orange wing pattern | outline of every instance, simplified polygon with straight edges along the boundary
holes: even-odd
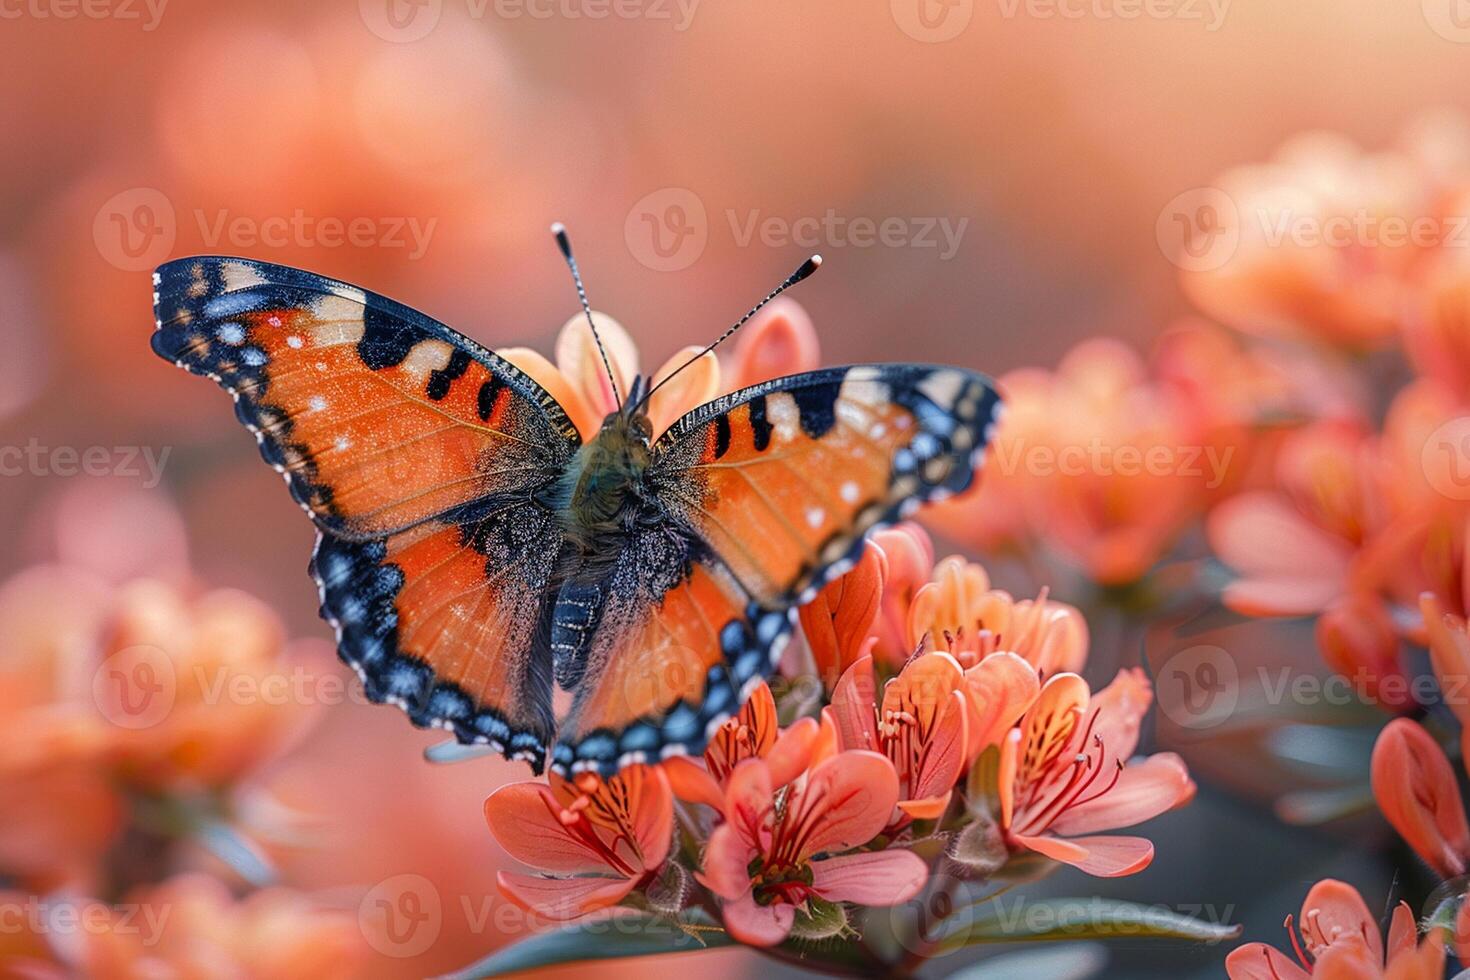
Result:
[[[679,420],[655,446],[654,481],[669,510],[696,532],[763,608],[785,608],[807,600],[854,556],[864,534],[877,525],[897,519],[921,503],[961,491],[970,484],[1001,407],[998,395],[985,377],[959,369],[911,364],[832,369],[776,381],[727,396]]]
[[[487,743],[541,767],[552,736],[550,660],[535,647],[536,630],[562,541],[559,524],[537,497],[556,481],[580,443],[575,429],[549,394],[509,363],[422,314],[368,291],[294,269],[240,259],[190,258],[167,264],[155,273],[157,320],[154,351],[192,372],[211,377],[235,397],[237,414],[322,532],[312,566],[321,591],[323,614],[338,631],[340,655],[361,674],[369,698],[402,706],[416,724],[450,728],[463,741]]]

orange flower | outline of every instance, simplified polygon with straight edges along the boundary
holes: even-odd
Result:
[[[1414,708],[1417,704],[1399,659],[1400,640],[1392,620],[1381,601],[1371,595],[1353,593],[1337,599],[1325,610],[1316,623],[1316,641],[1325,662],[1337,673],[1351,680],[1364,699],[1390,710],[1402,711]]]
[[[1432,593],[1424,593],[1421,597],[1421,609],[1426,628],[1432,668],[1436,676],[1442,701],[1455,715],[1461,726],[1462,759],[1470,759],[1466,751],[1470,744],[1470,637],[1467,633],[1467,624],[1463,617],[1444,611],[1438,597]]]
[[[1088,650],[1088,630],[1085,620],[1075,607],[1048,600],[1045,589],[1036,600],[1015,601],[1009,593],[992,588],[984,567],[955,556],[941,561],[934,571],[933,580],[918,590],[909,609],[907,633],[912,648],[921,647],[949,652],[966,669],[998,651],[1016,652],[1044,675],[1082,669]]]
[[[908,819],[936,819],[944,814],[966,761],[968,746],[968,713],[963,674],[958,663],[946,653],[931,653],[911,659],[896,677],[885,684],[879,705],[872,658],[864,657],[848,668],[834,689],[830,706],[823,708],[837,730],[841,750],[867,749],[886,756],[898,776],[899,787],[897,806]]]
[[[988,453],[986,475],[979,488],[933,509],[927,519],[951,536],[982,549],[1051,547],[1097,582],[1110,585],[1130,584],[1146,573],[1234,471],[1236,447],[1204,427],[1180,387],[1151,380],[1141,357],[1117,341],[1097,338],[1074,347],[1053,372],[1029,369],[1005,375],[999,385],[1007,394],[1007,414]]]
[[[1238,241],[1232,253],[1181,273],[1181,286],[1199,309],[1237,329],[1256,334],[1310,339],[1351,348],[1375,346],[1394,336],[1413,267],[1425,257],[1425,248],[1401,233],[1391,240],[1382,220],[1407,221],[1434,217],[1433,201],[1412,161],[1399,151],[1367,154],[1343,136],[1310,132],[1285,143],[1270,162],[1229,171],[1213,182],[1222,195],[1214,210],[1218,227],[1196,229],[1203,234],[1238,233]]]
[[[618,903],[632,891],[650,880],[668,855],[672,839],[673,799],[668,779],[660,767],[634,765],[605,780],[586,772],[569,781],[550,773],[549,784],[532,781],[512,783],[499,788],[485,802],[484,812],[492,834],[511,857],[552,876],[497,872],[497,883],[503,895],[526,909],[556,919],[571,919]]]
[[[114,913],[111,926],[88,931],[82,959],[85,975],[102,980],[126,980],[140,976],[279,978],[283,980],[358,977],[367,966],[367,948],[355,916],[320,907],[304,895],[281,887],[259,891],[237,901],[218,880],[202,875],[186,875],[129,894],[127,907]]]
[[[1323,879],[1308,892],[1301,909],[1299,936],[1289,915],[1285,924],[1296,961],[1264,943],[1252,942],[1233,950],[1225,960],[1229,980],[1299,980],[1312,976],[1366,980],[1442,980],[1445,956],[1442,939],[1436,931],[1419,944],[1414,917],[1406,903],[1400,902],[1393,912],[1386,949],[1377,921],[1355,888],[1335,879]]]
[[[750,758],[767,759],[776,786],[784,786],[802,773],[809,765],[818,737],[818,723],[812,718],[800,719],[784,731],[779,731],[774,699],[766,682],[761,682],[737,714],[723,722],[710,741],[703,755],[703,764],[684,756],[671,757],[661,764],[674,794],[681,799],[702,803],[721,810],[730,776],[739,763]]]
[[[725,392],[773,377],[815,368],[819,358],[816,334],[808,318],[794,300],[781,296],[742,330],[729,371],[723,371],[715,354],[704,354],[650,399],[648,409],[655,437],[687,412]],[[501,349],[496,352],[536,380],[562,405],[584,439],[596,433],[605,417],[619,406],[607,369],[616,377],[617,394],[627,395],[634,377],[639,374],[639,349],[624,328],[610,316],[594,310],[593,316],[607,356],[606,368],[584,314],[575,315],[562,327],[554,347],[555,364],[533,349],[518,347]],[[701,354],[702,346],[688,346],[673,355],[653,373],[650,383],[656,386],[687,361]]]
[[[1455,775],[1445,754],[1436,741],[1415,722],[1401,718],[1390,721],[1377,738],[1372,755],[1371,778],[1374,795],[1381,812],[1400,835],[1444,880],[1464,874],[1470,859],[1470,831]]]
[[[1009,844],[1076,866],[1089,874],[1108,877],[1137,873],[1152,861],[1153,845],[1139,837],[1083,836],[1136,824],[1189,801],[1195,788],[1181,759],[1172,753],[1159,753],[1137,763],[1126,763],[1137,745],[1140,723],[1152,700],[1151,688],[1141,669],[1121,670],[1112,684],[1092,698],[1085,680],[1074,674],[1058,674],[1049,679],[1017,728],[1010,730],[1001,748],[999,785],[1001,827]]]
[[[723,919],[730,934],[741,942],[762,947],[784,941],[794,924],[796,911],[814,898],[872,906],[895,905],[915,896],[927,880],[928,868],[920,858],[907,850],[855,851],[882,833],[899,798],[899,779],[887,759],[875,752],[843,751],[821,762],[780,796],[767,762],[752,758],[738,765],[731,778],[724,807],[725,822],[712,832],[698,879],[723,900]]]
[[[800,608],[799,619],[820,678],[829,689],[839,676],[878,641],[873,635],[884,600],[888,561],[884,547],[871,539],[865,544],[861,557],[852,570],[828,583],[813,600]]]
[[[909,637],[908,625],[914,596],[929,581],[934,569],[935,557],[934,546],[927,532],[920,526],[911,522],[903,522],[870,535],[870,543],[882,550],[886,560],[886,574],[878,618],[875,623],[872,652],[878,661],[893,667],[901,666],[918,646]]]

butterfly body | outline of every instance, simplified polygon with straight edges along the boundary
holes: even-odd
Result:
[[[202,256],[169,263],[155,273],[157,326],[152,346],[163,357],[228,389],[239,415],[320,531],[311,568],[343,659],[357,670],[371,699],[401,706],[416,724],[437,726],[540,768],[610,772],[627,763],[698,751],[774,666],[792,631],[796,608],[853,562],[868,531],[969,485],[1001,406],[994,388],[981,375],[955,368],[900,364],[825,369],[734,391],[692,411],[655,434],[636,391],[586,439],[546,390],[517,366],[423,314],[364,289],[294,269],[242,259]],[[558,716],[551,705],[554,685],[572,691],[571,707]]]

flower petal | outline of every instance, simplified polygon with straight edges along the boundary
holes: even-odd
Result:
[[[767,305],[738,335],[728,375],[729,390],[735,390],[776,378],[812,370],[820,364],[819,341],[811,320],[799,303],[789,297],[780,297]]]
[[[1044,835],[1015,837],[1016,842],[1029,849],[1071,865],[1089,874],[1100,877],[1118,877],[1139,873],[1151,863],[1154,852],[1153,844],[1145,838],[1122,836],[1097,836],[1063,839]]]
[[[892,765],[886,757],[874,752],[859,750],[842,752],[826,760],[813,769],[800,793],[802,804],[809,800],[821,809],[802,847],[800,858],[826,851],[843,851],[868,843],[881,832],[888,823],[899,798],[898,778]],[[789,814],[797,805],[788,803]]]
[[[573,918],[616,904],[630,893],[635,883],[634,879],[595,876],[563,878],[542,877],[504,871],[496,873],[497,883],[502,894],[523,908],[548,918],[561,920]]]
[[[998,744],[1035,701],[1040,692],[1041,684],[1032,665],[1015,653],[1001,652],[987,656],[965,672],[965,690],[971,711],[969,730],[969,754],[972,759],[988,746]]]
[[[820,737],[820,725],[814,718],[802,718],[782,732],[766,758],[773,787],[779,788],[793,781],[805,771],[812,763],[815,750]]]
[[[738,828],[725,823],[711,833],[703,859],[702,870],[695,876],[714,893],[726,899],[734,899],[750,892],[751,884],[748,865],[756,850]]]
[[[558,368],[538,352],[528,348],[515,347],[502,349],[495,352],[503,359],[508,361],[539,384],[561,406],[584,440],[590,439],[599,429],[604,416],[597,414],[584,397]]]
[[[1109,755],[1116,759],[1126,760],[1132,755],[1137,746],[1141,724],[1152,702],[1152,687],[1142,668],[1120,669],[1112,683],[1092,696],[1088,711],[1096,714],[1096,720],[1092,727],[1092,736],[1101,741]]]
[[[593,851],[572,837],[557,817],[562,808],[549,787],[539,782],[518,782],[499,787],[484,803],[484,813],[492,834],[508,855],[524,864],[545,871],[570,874],[609,870],[609,865]]]
[[[1428,637],[1431,661],[1444,701],[1464,727],[1470,730],[1470,640],[1464,619],[1444,611],[1437,596],[1427,592],[1420,596],[1420,606]]]
[[[782,942],[789,934],[795,918],[795,906],[780,902],[764,906],[757,904],[749,890],[744,895],[724,903],[722,910],[725,926],[732,937],[743,943],[753,946],[771,946]]]
[[[864,852],[816,860],[811,863],[814,890],[823,897],[833,901],[846,901],[868,906],[889,906],[906,902],[922,889],[928,878],[928,868],[925,862],[912,852],[900,848],[883,851]]]
[[[1173,753],[1159,753],[1139,762],[1126,765],[1114,786],[1103,795],[1067,809],[1051,825],[1050,829],[1065,837],[1129,827],[1150,819],[1179,805],[1192,797],[1195,788],[1183,759]]]
[[[672,843],[673,825],[673,797],[671,788],[664,770],[656,766],[625,767],[616,779],[632,782],[635,794],[630,814],[635,838],[642,856],[644,867],[651,870],[661,865],[667,856]]]
[[[657,386],[676,371],[688,363],[672,381],[660,388],[649,400],[647,408],[655,438],[674,422],[688,412],[714,399],[720,392],[720,367],[718,359],[712,352],[704,353],[702,347],[690,346],[679,351],[655,372],[651,385]]]
[[[708,805],[718,811],[724,806],[724,795],[718,783],[700,763],[686,756],[674,756],[661,763],[674,795],[682,800]]]
[[[799,614],[803,632],[811,649],[819,674],[828,685],[862,654],[880,610],[888,562],[882,550],[871,542],[865,545],[861,558],[853,569],[826,585],[813,601],[801,607]]]
[[[829,714],[836,726],[840,747],[845,750],[858,749],[877,749],[880,744],[876,727],[876,700],[877,692],[872,657],[861,657],[844,672],[833,689],[831,701],[823,714]]]
[[[1226,958],[1225,965],[1229,980],[1310,980],[1311,975],[1283,953],[1263,943],[1256,942],[1246,944],[1232,951]]]
[[[1308,522],[1283,493],[1247,492],[1227,500],[1210,513],[1206,528],[1211,545],[1224,562],[1242,573],[1243,579],[1226,587],[1224,598],[1227,605],[1248,615],[1298,615],[1315,613],[1346,588],[1346,568],[1352,551],[1346,542]]]
[[[764,760],[750,759],[740,763],[731,774],[726,789],[723,811],[727,825],[736,828],[746,843],[759,850],[764,844],[761,830],[765,816],[773,807],[773,786],[769,767]]]
[[[881,601],[880,616],[874,628],[877,642],[876,649],[883,662],[898,666],[916,649],[922,637],[908,638],[909,612],[915,593],[928,582],[934,566],[934,547],[928,535],[919,525],[904,522],[872,534],[869,539],[871,544],[881,550],[885,558],[886,577]]]
[[[1404,840],[1445,879],[1464,874],[1470,850],[1470,831],[1454,773],[1444,753],[1435,740],[1415,722],[1402,718],[1391,721],[1378,736],[1371,758],[1371,780],[1374,796],[1383,814]]]
[[[602,355],[584,314],[577,314],[566,322],[559,333],[555,347],[555,360],[558,368],[595,416],[598,426],[604,417],[619,408],[618,401],[608,376],[609,366],[616,381],[618,392],[626,397],[633,377],[638,373],[638,356],[636,347],[626,330],[612,317],[594,310],[592,316],[608,360],[605,367]]]
[[[1383,962],[1384,954],[1381,934],[1376,919],[1356,889],[1340,880],[1324,879],[1315,884],[1304,899],[1301,911],[1301,919],[1304,930],[1310,922],[1313,933],[1319,933],[1334,945],[1343,937],[1356,937],[1365,943],[1371,960],[1375,965]]]

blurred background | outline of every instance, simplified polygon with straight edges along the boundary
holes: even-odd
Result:
[[[178,907],[294,958],[337,949],[354,976],[423,976],[468,963],[527,927],[492,895],[503,856],[483,826],[482,800],[519,769],[491,760],[431,767],[421,754],[440,737],[411,729],[397,712],[365,705],[334,656],[305,567],[314,534],[214,388],[163,363],[150,352],[152,266],[189,253],[243,254],[362,283],[432,314],[487,345],[549,348],[577,301],[546,227],[555,219],[570,227],[593,305],[623,322],[650,364],[719,332],[814,250],[828,261],[795,295],[818,329],[824,361],[934,360],[992,372],[1055,364],[1080,340],[1105,334],[1143,351],[1168,327],[1197,314],[1176,261],[1177,204],[1305,131],[1328,130],[1368,151],[1413,145],[1421,160],[1455,155],[1453,103],[1470,88],[1470,26],[1453,1],[1185,0],[1133,6],[1124,0],[802,0],[626,0],[334,0],[330,3],[18,0],[0,10],[0,448],[0,663],[8,677],[0,734],[26,711],[31,733],[0,750],[0,885],[37,895],[57,886],[115,901],[117,883],[160,878],[118,863],[152,861],[164,829],[185,821],[206,843],[169,864],[205,873]],[[1186,753],[1203,788],[1195,805],[1152,824],[1159,860],[1107,893],[1183,906],[1194,902],[1268,940],[1311,882],[1330,873],[1387,896],[1396,854],[1380,824],[1290,828],[1271,809],[1290,781],[1241,789],[1227,761]],[[229,715],[203,709],[166,745],[142,727],[126,792],[87,766],[98,642],[126,657],[130,639],[193,637],[190,656],[230,658],[247,679],[286,686]],[[1224,947],[1143,946],[1114,944],[1112,975],[1219,975]],[[1231,624],[1238,659],[1311,638]],[[768,962],[724,951],[701,955],[699,969],[727,976],[770,975]],[[261,900],[234,901],[269,863],[281,885]],[[1141,641],[1097,622],[1094,650]],[[433,928],[402,931],[373,917],[400,913]],[[1095,889],[1069,870],[1046,888]],[[197,789],[185,807],[160,784]]]

